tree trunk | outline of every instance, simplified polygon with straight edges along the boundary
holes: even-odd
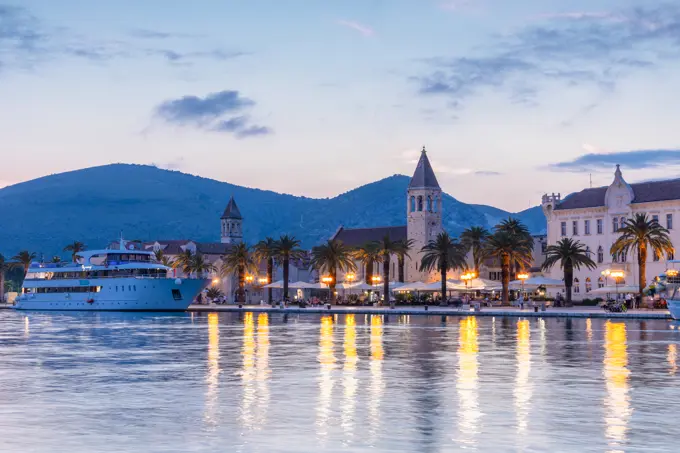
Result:
[[[288,301],[288,297],[289,275],[289,259],[290,258],[286,257],[283,260],[283,293],[284,301],[286,302]]]
[[[398,280],[400,283],[404,283],[405,279],[405,257],[399,255],[398,260]]]
[[[639,246],[638,253],[639,282],[639,289],[640,305],[642,302],[644,288],[646,287],[646,264],[647,252],[646,243],[644,243]]]
[[[572,306],[572,298],[573,276],[573,266],[570,260],[565,263],[564,272],[565,287],[566,291],[566,295],[565,306]]]
[[[4,289],[5,283],[5,277],[4,273],[1,269],[0,272],[0,303],[4,302],[5,300],[5,287]]]
[[[269,285],[273,282],[273,258],[269,257],[267,263],[267,279]],[[271,306],[272,300],[273,289],[268,287],[267,291],[267,295],[268,299],[267,301]]]
[[[389,293],[389,277],[390,257],[388,253],[384,258],[383,263],[383,299],[385,304],[390,304]]]
[[[243,266],[239,266],[238,271],[238,279],[237,302],[245,302],[244,298],[245,292],[245,270]]]
[[[372,276],[373,278],[373,262],[371,261],[365,265],[365,283],[369,285],[373,285]]]
[[[441,300],[440,304],[443,305],[446,303],[446,294],[447,284],[446,280],[447,272],[448,270],[446,266],[441,266],[440,270],[441,290]]]
[[[502,287],[502,301],[505,305],[509,303],[509,293],[510,271],[510,256],[507,254],[503,254],[501,258]]]

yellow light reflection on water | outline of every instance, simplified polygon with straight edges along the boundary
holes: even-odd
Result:
[[[24,336],[27,337],[31,334],[30,333],[29,319],[27,315],[25,318],[24,316]]]
[[[531,366],[530,337],[530,325],[528,320],[517,320],[517,338],[516,353],[517,369],[516,382],[514,388],[515,409],[517,421],[517,430],[519,434],[523,434],[526,430],[528,426],[528,420],[532,390],[531,385],[529,381]]]
[[[667,359],[669,364],[670,370],[670,375],[675,376],[678,368],[677,363],[677,344],[668,344],[668,350]]]
[[[354,427],[355,404],[358,385],[356,374],[358,358],[356,347],[356,322],[354,314],[348,314],[345,319],[344,342],[344,353],[345,357],[343,385],[344,389],[344,399],[342,407],[341,423],[346,435],[350,437],[353,435]]]
[[[383,373],[382,370],[384,356],[383,341],[383,322],[382,315],[371,315],[370,338],[370,376],[371,378],[369,390],[369,421],[370,433],[373,438],[377,435],[380,424],[380,408],[384,387]]]
[[[257,390],[257,401],[258,415],[255,421],[258,427],[262,427],[266,422],[266,418],[269,400],[269,379],[270,375],[269,362],[269,315],[266,313],[260,313],[257,319],[257,356],[256,368]]]
[[[606,435],[611,453],[624,451],[623,447],[626,441],[629,420],[632,414],[629,392],[629,378],[627,346],[627,332],[625,323],[614,323],[607,321],[605,325],[605,340],[604,375],[606,382],[607,396],[604,401],[605,413]]]
[[[468,317],[459,321],[459,337],[458,360],[459,364],[456,384],[460,408],[458,416],[458,423],[461,442],[469,446],[474,446],[476,442],[476,436],[479,432],[479,421],[481,417],[478,400],[478,326],[476,317]]]
[[[216,415],[218,404],[219,378],[220,369],[219,362],[220,357],[219,344],[219,318],[217,313],[209,313],[207,318],[208,324],[208,350],[207,355],[208,369],[206,379],[207,388],[206,389],[206,404],[204,418],[206,423],[213,425],[217,424]]]
[[[333,380],[333,370],[335,366],[336,359],[334,355],[333,330],[333,318],[330,316],[322,316],[321,321],[318,358],[320,365],[319,390],[319,400],[317,408],[317,431],[320,436],[325,436],[328,431],[327,425],[329,421],[331,413],[332,395],[334,383]]]
[[[591,342],[593,338],[593,335],[592,322],[591,318],[587,318],[586,321],[586,333],[588,342]]]
[[[241,372],[242,384],[242,398],[240,414],[241,421],[244,426],[250,428],[253,426],[252,406],[255,399],[255,389],[254,385],[255,379],[255,353],[256,349],[253,313],[248,312],[244,314],[242,356],[242,368]]]

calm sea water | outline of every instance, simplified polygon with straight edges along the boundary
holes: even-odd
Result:
[[[515,452],[677,452],[680,430],[679,326],[663,321],[610,322],[602,320],[487,318],[438,318],[354,315],[287,317],[280,314],[47,314],[0,311],[0,452],[292,452],[315,451],[439,452],[450,451]]]

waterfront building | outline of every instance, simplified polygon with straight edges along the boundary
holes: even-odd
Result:
[[[669,230],[671,241],[675,244],[680,243],[680,231],[673,225],[680,215],[680,179],[647,182],[630,184],[625,181],[619,165],[617,165],[612,183],[608,186],[585,189],[561,199],[560,194],[545,194],[542,198],[542,208],[547,220],[547,244],[553,245],[563,238],[568,237],[585,244],[597,266],[595,270],[582,269],[574,273],[573,296],[576,301],[587,297],[590,291],[599,287],[615,285],[603,272],[609,270],[621,270],[625,273],[624,281],[619,281],[620,285],[638,286],[638,270],[637,256],[627,256],[623,253],[612,257],[609,252],[612,245],[620,235],[616,232],[625,220],[637,213],[645,213]],[[646,265],[646,278],[648,282],[667,269],[667,261],[674,258],[672,253],[665,256],[655,256],[649,252]],[[546,275],[552,278],[563,279],[563,274],[558,265]]]
[[[376,227],[370,228],[347,228],[340,226],[331,239],[337,239],[352,247],[359,247],[374,241],[378,241],[387,236],[393,241],[408,239],[413,241],[410,257],[406,259],[404,272],[406,281],[436,281],[439,277],[437,273],[420,272],[419,265],[422,256],[420,250],[443,231],[442,220],[442,192],[424,147],[405,195],[406,215],[406,225]],[[389,273],[390,281],[396,281],[399,273],[397,256],[392,256]],[[366,272],[361,263],[356,262],[358,271],[355,277],[355,281],[365,280]],[[372,275],[382,276],[383,268],[381,263],[374,265]],[[344,280],[344,274],[338,274],[338,281]]]

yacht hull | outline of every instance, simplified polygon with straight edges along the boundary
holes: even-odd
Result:
[[[673,319],[678,320],[680,320],[680,299],[676,300],[667,300],[667,305],[670,313]]]
[[[151,279],[129,277],[131,278],[101,279],[90,279],[86,281],[81,281],[80,284],[99,288],[98,292],[66,292],[44,293],[40,292],[22,295],[16,299],[14,308],[18,310],[63,311],[185,311],[193,301],[200,291],[207,286],[210,280],[198,279],[175,279],[171,278]]]

